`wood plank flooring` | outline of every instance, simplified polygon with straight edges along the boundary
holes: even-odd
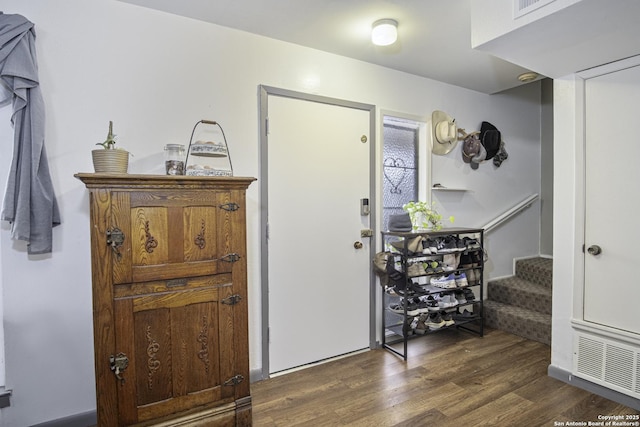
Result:
[[[560,426],[578,422],[593,423],[600,421],[599,416],[640,415],[639,412],[549,377],[546,372],[550,361],[550,350],[548,346],[497,330],[487,329],[484,338],[453,329],[410,341],[408,362],[384,350],[372,350],[252,384],[254,426],[377,426]]]

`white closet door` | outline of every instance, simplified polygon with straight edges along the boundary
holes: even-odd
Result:
[[[368,239],[359,237],[361,229],[369,227],[369,217],[360,214],[360,199],[369,197],[369,111],[271,95],[268,99],[269,134],[268,139],[268,213],[269,235],[268,241],[269,297],[269,372],[273,373],[369,347],[369,279],[371,264]],[[354,242],[362,242],[363,248],[354,247]]]
[[[586,80],[585,93],[586,126],[585,165],[586,174],[585,257],[584,320],[635,333],[640,333],[640,324],[637,313],[640,290],[638,283],[640,228],[638,224],[640,202],[638,187],[640,183],[640,142],[637,132],[639,118],[637,105],[640,99],[640,65]],[[601,249],[601,254],[590,254],[588,248],[593,252]]]

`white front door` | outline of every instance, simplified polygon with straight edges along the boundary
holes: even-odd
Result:
[[[639,119],[637,106],[640,99],[640,65],[585,80],[586,141],[585,146],[585,199],[586,203],[585,220],[585,267],[584,320],[626,331],[640,334],[640,323],[637,316],[637,309],[640,298],[636,267],[640,265],[640,253],[636,246],[640,239],[640,228],[637,220],[640,210],[640,199],[637,194],[640,181],[640,144],[636,131]]]
[[[360,200],[370,197],[370,111],[287,97],[268,95],[268,200],[269,374],[369,347],[371,258],[369,238],[360,238],[360,230],[369,228],[369,216],[361,215]]]

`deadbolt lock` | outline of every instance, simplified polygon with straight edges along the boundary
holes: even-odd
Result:
[[[363,245],[363,243],[359,241],[355,241],[353,245],[355,249],[362,249]]]

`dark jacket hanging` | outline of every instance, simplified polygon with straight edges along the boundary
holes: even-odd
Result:
[[[12,123],[14,127],[14,141],[13,154],[1,216],[1,220],[11,221],[13,238],[28,241],[28,253],[33,254],[48,253],[52,251],[52,227],[60,223],[60,217],[51,179],[44,144],[44,129],[45,123],[44,104],[39,84],[35,45],[35,37],[34,24],[20,15],[6,14],[0,13],[0,101],[0,105],[11,97],[13,106]]]

